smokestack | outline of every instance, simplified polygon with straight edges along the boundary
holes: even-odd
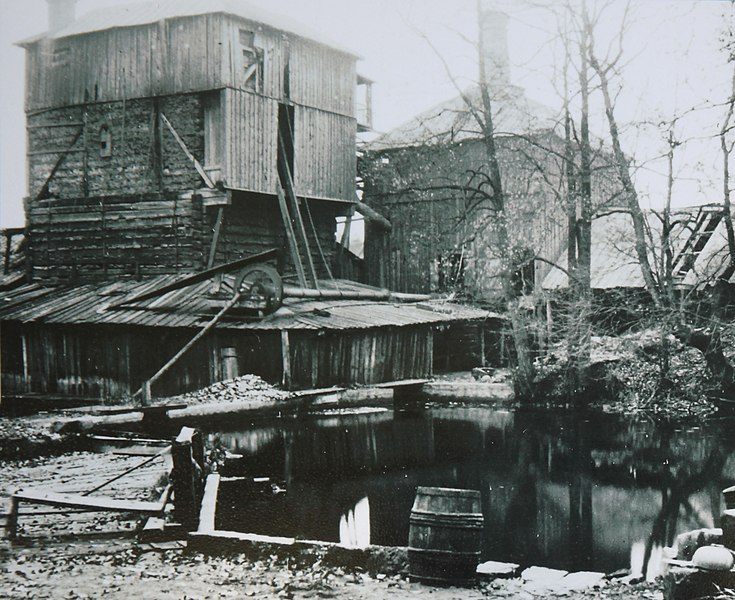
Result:
[[[510,85],[510,64],[509,60],[507,26],[508,22],[508,14],[492,9],[489,2],[481,0],[479,13],[480,47],[484,59],[485,79],[489,86],[495,88],[503,88]]]
[[[48,8],[48,20],[49,32],[52,33],[63,29],[75,21],[76,0],[47,0]]]

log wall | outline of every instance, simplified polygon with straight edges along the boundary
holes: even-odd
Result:
[[[40,195],[73,198],[130,194],[149,194],[153,192],[181,192],[201,187],[201,180],[193,165],[168,129],[156,119],[160,111],[166,116],[191,153],[201,160],[204,156],[203,113],[201,95],[194,94],[113,102],[88,104],[51,110],[28,116],[29,196],[33,199]],[[108,135],[109,152],[103,152],[101,146],[105,131]]]
[[[59,199],[51,198],[34,202],[27,207],[29,257],[33,279],[51,281],[100,280],[127,275],[152,275],[197,270],[203,266],[205,243],[202,230],[202,214],[201,201],[169,194],[161,194],[150,196],[109,196],[90,198]]]

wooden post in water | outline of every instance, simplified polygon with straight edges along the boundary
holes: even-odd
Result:
[[[174,495],[174,515],[187,531],[197,530],[202,490],[202,484],[204,472],[204,454],[201,434],[197,430],[184,426],[172,445],[173,470],[172,474]]]

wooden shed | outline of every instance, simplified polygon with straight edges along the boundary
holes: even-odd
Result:
[[[503,320],[487,311],[442,301],[404,303],[384,291],[347,281],[320,282],[321,288],[340,291],[346,299],[286,298],[282,307],[266,318],[256,318],[237,308],[157,383],[154,395],[168,395],[199,388],[238,374],[252,373],[291,389],[374,383],[431,376],[435,368],[468,369],[486,362],[498,364],[497,341]],[[51,288],[31,283],[6,293],[0,307],[3,396],[37,394],[81,397],[105,401],[129,398],[218,312],[227,301],[233,278],[226,276],[217,295],[212,293],[212,279],[181,287],[173,286],[182,276],[162,275],[141,283],[132,279]],[[145,297],[151,290],[170,289],[163,294]],[[434,351],[434,340],[442,344],[442,352]],[[467,341],[466,332],[473,331],[472,341]]]

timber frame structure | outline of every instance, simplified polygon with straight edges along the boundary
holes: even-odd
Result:
[[[46,33],[20,43],[26,52],[29,197],[26,202],[26,284],[2,292],[2,394],[21,398],[31,394],[113,401],[181,392],[249,372],[290,389],[382,382],[430,376],[435,364],[476,367],[495,355],[492,344],[479,343],[480,333],[494,326],[487,312],[445,303],[400,303],[386,291],[332,278],[337,217],[350,215],[355,209],[356,132],[370,126],[370,80],[356,75],[357,55],[291,22],[239,0],[165,0],[152,4],[105,9],[75,20],[72,15]],[[257,258],[270,283],[255,282],[245,291],[241,269]],[[258,309],[245,305],[256,288],[266,296]],[[434,339],[457,341],[434,352]],[[49,0],[65,8],[74,0]],[[291,299],[282,298],[281,288],[290,290]]]

